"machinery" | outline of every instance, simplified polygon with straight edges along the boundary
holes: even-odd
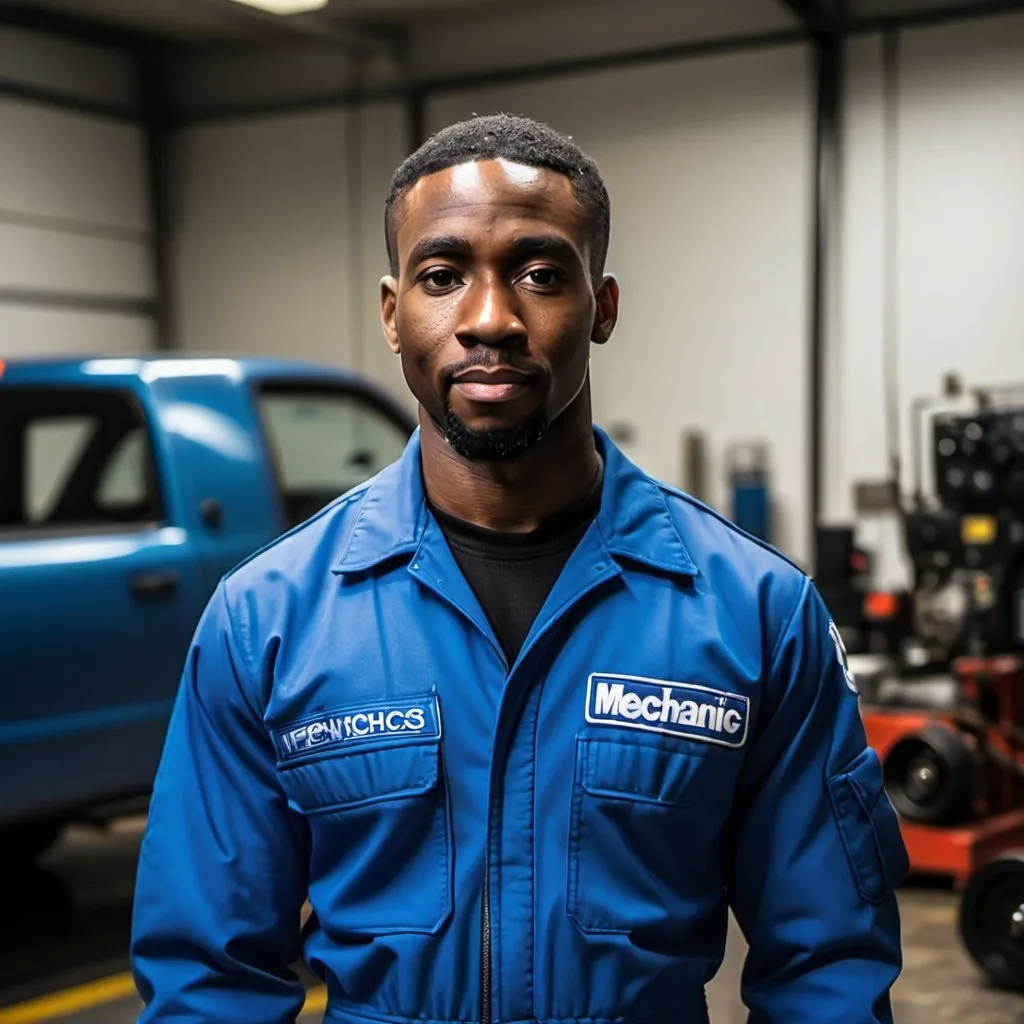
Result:
[[[941,412],[933,415],[931,425],[934,498],[925,498],[920,445],[915,446],[913,504],[904,517],[904,537],[914,571],[913,604],[915,632],[938,661],[961,654],[980,655],[1024,650],[1024,387],[976,394],[977,411],[962,413]],[[915,402],[914,438],[922,435],[920,420],[931,402]]]
[[[943,669],[947,681],[937,696],[906,672],[894,696],[865,695],[864,719],[869,741],[883,761],[888,795],[899,814],[913,872],[948,875],[963,894],[959,926],[967,950],[992,981],[1001,986],[1024,989],[1024,387],[974,393],[974,409],[936,412],[932,400],[915,403],[915,439],[923,437],[921,418],[930,411],[931,467],[935,484],[925,496],[922,443],[915,444],[914,491],[910,505],[903,510],[904,539],[913,569],[913,587],[903,601],[905,627],[899,645],[901,664]]]

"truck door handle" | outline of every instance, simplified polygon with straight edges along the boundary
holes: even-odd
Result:
[[[159,569],[161,570],[143,571],[132,574],[129,581],[131,590],[134,595],[141,598],[157,597],[172,593],[180,583],[180,574],[175,569]]]

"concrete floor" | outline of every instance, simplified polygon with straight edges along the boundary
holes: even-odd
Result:
[[[141,1005],[135,996],[125,992],[115,1000],[58,1017],[44,1009],[13,1015],[9,1009],[44,995],[104,978],[125,979],[133,877],[142,822],[138,819],[122,822],[108,833],[71,829],[31,879],[7,879],[8,889],[0,892],[5,914],[0,930],[0,1024],[13,1019],[34,1024],[55,1019],[71,1024],[134,1024]],[[1024,1024],[1024,995],[991,990],[961,948],[956,931],[957,896],[943,889],[914,887],[901,892],[906,968],[893,993],[897,1024]],[[707,992],[713,1024],[746,1024],[746,1014],[737,994],[743,954],[742,938],[732,934],[726,964]],[[314,1011],[299,1018],[305,1024],[322,1018]]]

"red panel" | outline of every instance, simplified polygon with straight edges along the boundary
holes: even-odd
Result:
[[[1024,809],[986,819],[970,827],[954,828],[937,828],[901,821],[901,829],[910,859],[912,873],[952,876],[958,888],[963,888],[973,873],[990,860],[1014,849],[1024,849]]]
[[[907,734],[918,731],[938,720],[938,715],[915,709],[901,709],[869,708],[862,715],[869,745],[874,748],[883,762],[894,743]]]

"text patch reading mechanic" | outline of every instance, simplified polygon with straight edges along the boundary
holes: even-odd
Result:
[[[729,747],[742,747],[746,741],[749,701],[747,697],[696,685],[607,674],[591,674],[588,683],[586,718],[588,723],[613,725],[686,738]]]
[[[283,761],[303,756],[322,749],[350,746],[364,742],[440,737],[440,716],[436,693],[387,702],[333,709],[302,721],[296,721],[274,731],[273,736],[278,757]]]

